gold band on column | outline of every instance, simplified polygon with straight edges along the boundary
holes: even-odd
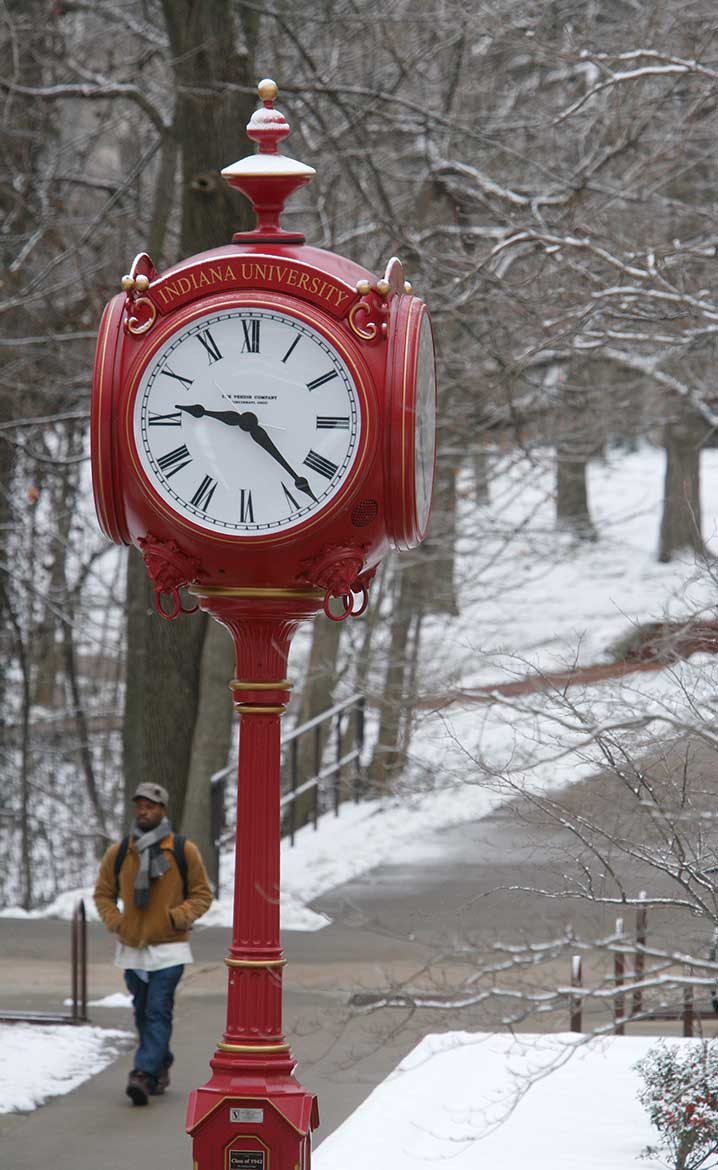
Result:
[[[280,680],[276,682],[268,681],[255,682],[242,680],[233,679],[228,684],[229,688],[234,691],[247,690],[287,690],[293,688],[293,683],[287,679]]]
[[[188,588],[188,592],[194,596],[201,597],[242,597],[262,599],[283,598],[295,598],[322,601],[325,595],[323,590],[249,587],[198,586],[196,585]]]
[[[287,960],[283,959],[265,960],[244,960],[225,958],[224,961],[227,966],[231,968],[261,969],[264,968],[276,968],[286,965]]]
[[[230,1044],[232,1043],[219,1042],[217,1046],[220,1051],[232,1053],[268,1053],[289,1052],[289,1044],[258,1045]]]
[[[286,705],[259,706],[247,703],[235,703],[234,705],[236,710],[241,713],[266,714],[264,713],[283,714],[286,709]]]

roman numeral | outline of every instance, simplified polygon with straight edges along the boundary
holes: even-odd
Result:
[[[303,463],[310,468],[328,479],[332,478],[338,469],[338,465],[335,464],[321,455],[310,449],[308,454]]]
[[[216,343],[213,338],[209,329],[198,332],[197,337],[206,350],[208,355],[210,365],[214,362],[220,360],[223,355],[219,350]]]
[[[242,352],[258,353],[260,348],[260,319],[251,319],[250,321],[242,320],[244,339],[241,353]]]
[[[299,502],[294,498],[284,483],[282,483],[282,487],[286,497],[290,505],[293,509],[298,510],[300,506]]]
[[[307,389],[311,391],[318,388],[337,377],[338,377],[338,373],[336,370],[332,370],[327,373],[315,379],[307,384]]]
[[[342,416],[338,417],[328,416],[317,416],[316,421],[316,425],[317,429],[349,429],[349,416]]]
[[[166,366],[162,371],[162,373],[180,382],[185,390],[189,389],[193,385],[193,380],[184,377],[172,371]]]
[[[244,489],[240,489],[240,523],[254,523],[254,516],[252,496],[251,492]]]
[[[282,359],[282,363],[286,363],[288,359],[291,355],[293,351],[301,339],[301,335],[299,333],[293,341],[289,349],[285,355]]]
[[[185,444],[157,459],[158,465],[165,475],[168,478],[180,471],[192,461],[192,457],[189,452]]]
[[[182,420],[180,411],[167,414],[155,414],[149,411],[148,426],[182,426]]]
[[[191,500],[191,504],[206,513],[209,504],[217,486],[217,481],[206,474]]]

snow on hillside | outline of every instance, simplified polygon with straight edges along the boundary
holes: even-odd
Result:
[[[576,543],[553,530],[552,470],[514,462],[494,478],[492,504],[477,509],[465,491],[459,520],[463,552],[459,564],[461,616],[427,619],[421,678],[423,694],[517,678],[533,670],[607,660],[609,644],[639,622],[703,611],[712,615],[716,584],[689,557],[661,566],[656,560],[664,455],[646,446],[634,454],[619,453],[590,468],[590,498],[601,539],[595,544]],[[311,826],[298,833],[294,849],[283,843],[282,925],[284,929],[319,930],[328,920],[307,907],[314,897],[384,862],[416,860],[436,849],[434,830],[486,816],[512,789],[558,787],[588,776],[600,763],[584,745],[586,726],[567,728],[560,698],[550,693],[524,702],[456,705],[417,713],[408,774],[399,794],[357,806],[344,804],[339,818],[324,816],[317,832]],[[590,695],[592,719],[605,724],[629,711],[681,718],[713,717],[716,665],[709,656],[697,656],[660,673],[635,675],[589,688],[571,687],[571,698],[579,705]],[[718,510],[718,449],[702,454],[703,532],[715,548]],[[223,858],[222,897],[203,920],[206,925],[231,924],[232,851]],[[91,903],[90,889],[67,892],[44,910],[32,913],[69,917],[79,892]],[[497,555],[510,531],[512,552],[509,558]],[[12,908],[0,914],[24,914]]]
[[[636,1096],[641,1082],[634,1065],[655,1041],[646,1037],[617,1037],[590,1041],[570,1034],[545,1036],[526,1034],[513,1036],[460,1032],[427,1035],[358,1109],[322,1143],[312,1158],[316,1170],[362,1170],[368,1164],[376,1170],[413,1170],[447,1164],[454,1170],[494,1167],[498,1170],[600,1170],[655,1170],[666,1164],[653,1158],[637,1161],[647,1145],[656,1143],[657,1136]],[[667,1046],[693,1044],[701,1041],[666,1040]]]

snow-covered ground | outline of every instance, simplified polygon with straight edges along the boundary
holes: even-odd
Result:
[[[657,1170],[666,1164],[652,1158],[637,1161],[646,1145],[656,1145],[657,1136],[636,1096],[642,1081],[633,1067],[655,1041],[644,1037],[617,1037],[591,1041],[572,1035],[499,1035],[460,1032],[428,1035],[337,1131],[327,1137],[312,1157],[316,1170],[340,1167],[344,1170],[414,1170],[442,1165],[461,1170],[491,1167],[500,1170],[576,1170]],[[700,1043],[688,1040],[666,1040],[667,1046]]]
[[[461,617],[428,619],[425,629],[423,690],[473,687],[574,664],[609,660],[611,643],[640,622],[699,613],[714,615],[715,583],[688,558],[660,566],[655,559],[663,475],[663,453],[648,447],[591,468],[590,495],[601,538],[596,544],[576,544],[552,531],[551,473],[514,464],[495,477],[485,536],[465,523],[467,546],[460,560]],[[360,1161],[400,1168],[449,1157],[458,1168],[482,1161],[509,1170],[609,1167],[628,1170],[652,1134],[636,1098],[638,1079],[631,1067],[649,1044],[644,1038],[622,1038],[583,1046],[520,1099],[500,1130],[479,1138],[506,1108],[529,1069],[573,1051],[574,1037],[528,1039],[456,1034],[427,1038],[316,1155],[348,1170]],[[401,793],[357,806],[344,804],[337,819],[330,815],[298,833],[294,849],[283,844],[281,913],[283,929],[316,930],[328,922],[307,905],[322,893],[379,865],[427,859],[440,847],[435,830],[485,816],[516,788],[562,786],[589,775],[600,763],[586,745],[586,724],[577,718],[572,727],[559,697],[549,693],[517,702],[461,705],[417,714],[406,783]],[[51,1029],[58,1042],[46,1045],[40,1029],[16,1025],[0,1031],[5,1073],[0,1073],[0,1110],[28,1109],[57,1093],[67,1091],[111,1060],[122,1033],[70,1028]],[[715,659],[698,655],[664,672],[636,675],[591,688],[591,720],[605,727],[628,711],[649,712],[656,720],[713,718],[718,690]],[[718,450],[702,455],[704,533],[717,552]],[[70,890],[31,917],[69,917],[79,895],[93,919],[92,889]],[[223,859],[223,894],[203,920],[205,925],[231,924],[231,854]],[[47,1066],[26,1085],[13,1067],[13,1043],[22,1051],[24,1067],[40,1067],[26,1057],[37,1044],[46,1053]],[[513,546],[509,572],[498,551],[510,532]],[[571,698],[579,708],[587,691],[573,686]],[[19,908],[5,908],[0,916],[26,916]],[[481,541],[481,556],[471,549]]]
[[[656,559],[664,465],[663,452],[645,446],[633,454],[617,453],[590,468],[590,499],[601,538],[594,544],[577,543],[553,531],[552,469],[514,461],[495,475],[483,523],[465,488],[461,521],[466,548],[459,562],[461,616],[429,619],[424,630],[424,690],[483,685],[578,663],[609,661],[611,644],[638,623],[699,613],[714,616],[715,581],[688,556],[662,566]],[[435,830],[485,816],[516,789],[560,787],[589,776],[602,762],[585,746],[587,727],[578,718],[568,727],[561,698],[549,693],[524,699],[417,712],[407,776],[401,792],[380,801],[342,806],[339,818],[325,816],[316,832],[311,826],[298,833],[294,847],[283,843],[281,912],[283,929],[319,930],[329,921],[307,905],[324,892],[383,863],[419,861],[437,849]],[[631,675],[589,688],[571,687],[571,699],[579,708],[590,693],[591,719],[604,726],[634,710],[657,718],[650,731],[661,733],[668,719],[713,719],[718,678],[716,659],[699,655],[664,672]],[[703,528],[707,541],[718,553],[718,450],[706,450],[702,455]],[[232,852],[226,853],[222,866],[222,895],[202,921],[206,925],[231,925]],[[77,897],[84,896],[90,919],[94,916],[91,889],[69,891],[32,916],[70,917]],[[511,537],[510,569],[498,553],[509,532]],[[0,911],[0,915],[25,916],[16,906]]]
[[[33,1110],[50,1098],[68,1093],[108,1065],[126,1045],[130,1033],[122,1030],[83,1026],[24,1024],[0,1024],[0,1114]]]

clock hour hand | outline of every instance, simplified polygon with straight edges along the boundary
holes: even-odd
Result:
[[[249,424],[245,421],[253,418],[256,422],[256,417],[249,412],[242,414],[235,411],[214,411],[206,409],[203,405],[199,404],[175,404],[175,408],[188,413],[197,419],[205,416],[214,418],[228,425],[240,426],[245,430],[249,429]]]

